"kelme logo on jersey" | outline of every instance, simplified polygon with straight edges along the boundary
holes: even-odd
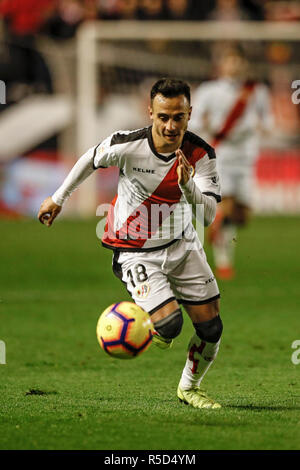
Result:
[[[155,170],[153,169],[147,169],[135,167],[133,167],[133,171],[143,173],[150,174],[154,174],[155,172]]]

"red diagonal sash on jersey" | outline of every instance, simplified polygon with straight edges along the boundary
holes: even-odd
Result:
[[[220,131],[216,134],[213,141],[211,145],[214,147],[220,143],[220,142],[226,138],[229,133],[233,128],[237,121],[243,113],[246,107],[248,102],[251,95],[254,90],[256,83],[252,81],[246,81],[242,86],[240,93],[236,101],[227,116]]]
[[[107,237],[103,239],[104,243],[111,244],[122,247],[142,248],[147,239],[152,237],[150,236],[155,233],[158,227],[163,221],[161,216],[158,221],[157,227],[151,226],[151,206],[154,204],[167,204],[169,208],[174,204],[178,203],[182,195],[181,191],[177,183],[177,171],[178,161],[176,160],[164,178],[153,193],[134,210],[114,236],[112,232],[113,222],[113,206],[108,217],[108,222],[106,227],[107,233]],[[167,198],[162,189],[168,184],[170,197]],[[117,202],[115,198],[113,202]],[[139,234],[137,239],[137,233]]]
[[[154,235],[163,222],[174,210],[172,206],[178,204],[182,196],[182,193],[178,185],[178,178],[177,174],[178,160],[176,160],[164,178],[152,194],[140,204],[127,219],[119,230],[115,234],[113,233],[114,219],[114,207],[118,197],[114,198],[112,205],[107,218],[107,223],[105,229],[105,233],[102,241],[106,244],[117,247],[136,248],[142,248],[146,241]],[[200,149],[188,143],[182,149],[185,153],[191,165],[195,165],[196,161],[203,157],[206,153],[205,149]],[[150,207],[155,204],[159,206],[165,204],[172,211],[160,212],[155,224],[151,218],[152,211]],[[137,232],[139,235],[137,239]]]

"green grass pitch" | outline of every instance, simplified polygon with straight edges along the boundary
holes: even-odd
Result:
[[[300,227],[299,219],[291,217],[257,218],[239,234],[237,242],[237,280],[219,283],[222,297],[221,314],[224,325],[223,337],[218,357],[203,381],[203,385],[210,395],[224,405],[219,411],[197,410],[179,403],[176,397],[176,389],[185,360],[187,343],[192,333],[192,326],[186,314],[182,333],[171,350],[161,352],[153,344],[145,354],[131,361],[123,361],[107,357],[97,344],[95,332],[98,316],[109,304],[129,298],[125,288],[113,275],[111,269],[111,252],[99,246],[96,236],[96,219],[86,222],[58,220],[50,230],[33,220],[1,221],[0,314],[0,339],[6,343],[6,365],[0,365],[0,449],[196,450],[225,449],[299,450],[300,394],[299,382],[300,366],[291,362],[293,340],[300,340],[299,315],[299,249]]]

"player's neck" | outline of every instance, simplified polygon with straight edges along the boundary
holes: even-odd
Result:
[[[171,144],[170,144],[164,141],[164,139],[157,135],[152,131],[152,138],[154,147],[156,151],[157,152],[163,154],[172,153],[176,151],[177,149],[181,147],[182,142],[183,138],[179,139],[181,140]]]
[[[156,145],[154,141],[154,145],[155,149],[158,153],[165,154],[170,154],[176,151],[181,145],[181,141],[180,144],[169,146],[171,145]]]
[[[242,75],[236,74],[235,75],[229,74],[223,74],[225,75],[221,76],[221,79],[226,80],[232,82],[239,82],[243,81],[244,77]]]

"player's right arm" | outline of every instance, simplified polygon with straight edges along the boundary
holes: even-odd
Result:
[[[38,218],[43,225],[51,226],[54,220],[60,212],[64,203],[75,189],[95,170],[93,163],[93,155],[94,149],[92,148],[87,151],[76,163],[62,184],[52,196],[45,199],[41,205],[38,215]]]
[[[60,212],[64,203],[83,181],[98,168],[102,166],[106,167],[116,165],[118,164],[116,160],[116,153],[113,153],[110,145],[111,141],[111,136],[103,142],[103,143],[89,149],[76,163],[71,170],[62,184],[52,196],[45,199],[41,205],[38,215],[38,218],[43,225],[51,226],[54,220]]]
[[[48,227],[51,226],[54,220],[62,209],[62,207],[56,204],[51,197],[47,197],[42,203],[39,210],[38,217],[41,223],[47,225]]]

